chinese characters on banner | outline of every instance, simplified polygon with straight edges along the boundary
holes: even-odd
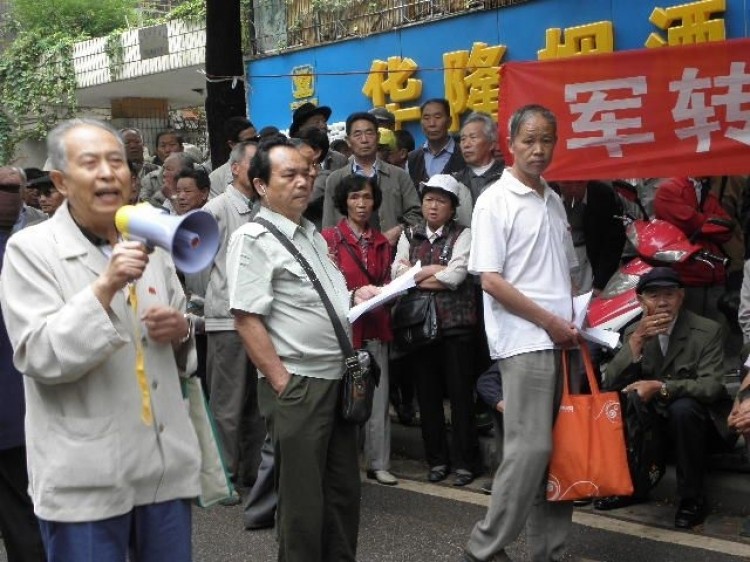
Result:
[[[603,179],[625,177],[728,175],[747,173],[750,150],[750,38],[659,49],[647,49],[604,54],[588,58],[585,65],[575,58],[536,62],[506,63],[501,70],[502,95],[499,108],[500,138],[507,137],[506,122],[514,110],[533,101],[552,109],[558,120],[558,141],[553,162],[545,175],[549,179]],[[529,99],[528,92],[534,92],[534,100]]]
[[[468,111],[484,111],[496,118],[499,82],[499,66],[506,49],[503,45],[490,46],[481,42],[474,42],[471,51],[465,50],[444,53],[443,58],[445,67],[444,72],[445,96],[451,106],[452,123],[449,130],[456,132],[460,127],[459,116]],[[394,56],[385,61],[373,60],[368,77],[361,92],[370,99],[374,107],[384,107],[395,115],[397,128],[401,128],[401,122],[420,120],[420,98],[422,94],[422,80],[412,77],[418,70],[418,65],[413,59]]]

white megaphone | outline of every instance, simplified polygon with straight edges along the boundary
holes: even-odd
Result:
[[[202,210],[193,210],[181,216],[174,216],[147,203],[142,203],[135,205],[125,205],[118,210],[115,217],[116,228],[126,239],[139,241],[151,247],[158,246],[170,253],[178,270],[186,274],[192,274],[202,271],[211,265],[219,248],[219,230],[217,222],[211,214]]]

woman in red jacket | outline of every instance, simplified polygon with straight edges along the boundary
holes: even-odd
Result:
[[[337,187],[334,197],[336,208],[345,217],[334,227],[323,229],[322,234],[328,244],[331,256],[345,277],[349,289],[354,290],[365,285],[382,286],[388,282],[392,250],[385,236],[370,225],[370,219],[382,203],[382,193],[375,178],[353,175],[344,179]],[[381,369],[380,383],[375,392],[372,414],[365,426],[365,454],[367,466],[367,476],[385,485],[396,485],[398,480],[390,473],[390,427],[388,391],[388,343],[392,339],[389,308],[380,307],[364,315],[353,324],[353,342],[355,348],[366,346],[374,356]]]

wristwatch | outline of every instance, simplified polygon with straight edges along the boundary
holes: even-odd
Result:
[[[669,394],[668,389],[666,383],[663,382],[660,387],[659,394],[662,399],[667,399],[669,398]]]

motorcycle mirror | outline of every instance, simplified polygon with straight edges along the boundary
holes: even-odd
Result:
[[[639,202],[639,197],[637,187],[626,181],[617,179],[612,182],[613,188],[617,194],[629,201],[635,203]]]

